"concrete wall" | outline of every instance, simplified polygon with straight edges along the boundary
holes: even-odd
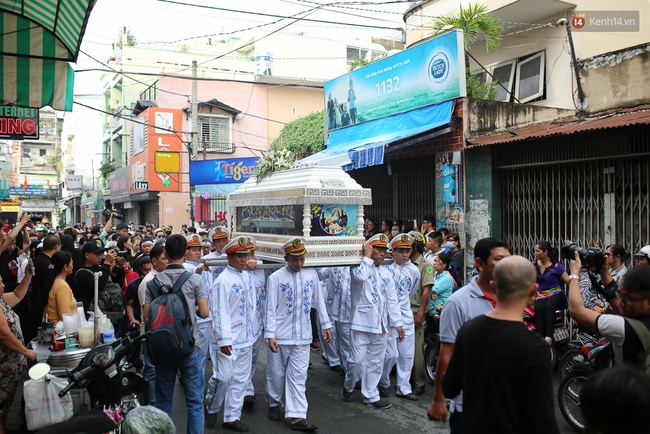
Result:
[[[283,86],[267,87],[268,118],[277,121],[288,123],[316,111],[324,111],[324,98],[323,89],[296,88]],[[283,124],[275,122],[267,122],[267,135],[269,143],[279,136]]]
[[[251,83],[243,83],[228,81],[199,81],[197,85],[198,101],[203,102],[216,98],[217,100],[242,112],[232,123],[232,140],[235,145],[235,154],[208,154],[208,158],[220,158],[253,157],[259,155],[259,150],[264,150],[268,148],[267,127],[267,93],[265,88]],[[160,87],[174,93],[161,92],[157,103],[159,107],[178,108],[189,108],[188,98],[181,95],[191,95],[191,80],[181,79],[170,77],[160,77]],[[191,124],[189,119],[183,117],[183,140],[190,141]],[[212,113],[224,115],[225,113],[214,108]],[[209,114],[209,109],[205,106],[200,112]]]
[[[590,58],[580,62],[581,76],[586,100],[587,112],[592,113],[612,108],[623,107],[630,107],[650,102],[650,77],[647,72],[650,67],[650,44],[646,44],[629,49],[622,50]]]
[[[496,134],[510,130],[547,122],[574,115],[576,111],[572,110],[528,104],[519,104],[464,98],[466,106],[464,124],[466,138],[474,138],[487,135]]]
[[[536,19],[522,23],[514,22],[506,23],[500,48],[495,52],[486,54],[484,42],[478,41],[471,46],[470,52],[483,66],[488,67],[542,51],[546,57],[546,95],[544,99],[528,104],[571,109],[575,108],[572,96],[576,85],[569,52],[565,27],[554,27],[549,24],[565,16],[565,12],[544,13],[544,2],[540,1],[530,7],[535,9]],[[587,11],[594,10],[640,10],[640,32],[572,32],[577,59],[583,59],[645,43],[650,39],[650,26],[644,18],[650,16],[650,3],[646,0],[629,0],[622,4],[613,3],[608,0],[569,0],[566,6],[567,10]],[[415,6],[405,13],[408,31],[406,40],[409,47],[431,36],[434,17],[455,14],[461,4],[472,3],[467,0],[439,0],[424,2]],[[489,0],[482,2],[490,8],[497,17],[508,14],[508,8],[520,8],[524,1],[500,0]],[[472,60],[469,67],[473,71],[479,70],[480,66]],[[548,8],[558,8],[558,2],[547,2]],[[510,21],[526,21],[520,18]],[[571,4],[576,4],[575,8],[571,9]]]
[[[176,233],[180,228],[183,223],[190,225],[190,215],[187,209],[187,205],[190,201],[189,193],[165,192],[161,192],[158,202],[158,206],[159,226],[172,225]]]
[[[469,211],[466,219],[467,243],[468,249],[472,250],[477,240],[489,236],[502,238],[502,194],[501,181],[494,167],[494,146],[485,146],[483,147],[465,149],[465,157],[466,207]]]

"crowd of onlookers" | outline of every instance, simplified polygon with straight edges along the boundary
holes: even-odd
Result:
[[[520,257],[497,264],[511,254],[506,243],[492,238],[479,240],[474,250],[474,264],[465,264],[465,254],[459,235],[443,227],[436,230],[434,216],[424,216],[419,227],[415,221],[365,219],[364,234],[366,240],[382,242],[386,247],[401,241],[408,254],[402,259],[418,267],[419,290],[410,297],[415,332],[412,374],[408,377],[413,392],[405,393],[408,399],[416,400],[424,391],[424,333],[440,332],[441,347],[435,394],[428,414],[432,420],[447,421],[447,398],[451,398],[450,419],[453,432],[462,432],[463,418],[504,414],[491,404],[519,408],[514,395],[500,394],[500,400],[490,400],[489,382],[475,384],[467,390],[467,381],[475,381],[488,366],[494,379],[503,374],[504,388],[517,389],[518,366],[511,360],[496,370],[496,359],[478,368],[474,348],[490,341],[494,349],[502,345],[504,355],[516,348],[534,354],[544,347],[531,340],[519,347],[515,345],[526,333],[522,328],[512,329],[501,321],[517,317],[519,309],[531,304],[535,307],[537,332],[552,346],[554,311],[569,305],[571,314],[583,329],[608,337],[614,344],[615,359],[630,364],[642,348],[622,319],[622,315],[638,318],[650,327],[650,245],[634,254],[634,272],[629,272],[625,264],[632,255],[620,245],[614,244],[602,250],[603,262],[599,267],[583,266],[577,255],[567,271],[559,259],[557,249],[542,240],[535,246],[533,263]],[[118,333],[142,324],[143,288],[151,275],[165,271],[169,262],[165,255],[165,241],[173,234],[182,234],[187,240],[184,268],[207,272],[215,280],[222,268],[202,266],[200,259],[226,258],[224,246],[231,241],[225,220],[200,222],[179,227],[114,223],[114,213],[103,226],[55,228],[48,223],[34,223],[26,214],[13,226],[6,221],[0,233],[0,361],[0,413],[5,414],[29,360],[35,360],[37,354],[24,344],[36,337],[42,320],[60,321],[65,313],[75,313],[78,302],[82,302],[86,313],[91,310],[95,271],[102,271],[100,289],[112,282],[121,286],[126,308],[115,325]],[[313,335],[311,349],[323,349],[323,358],[335,369],[339,353],[329,345],[324,345],[312,310]],[[558,429],[545,409],[541,417],[529,416],[547,433]],[[490,327],[513,339],[494,341],[480,333]],[[529,382],[548,401],[548,385],[534,379]],[[550,371],[543,362],[532,367],[544,376]],[[138,354],[130,360],[136,368],[146,367]],[[466,390],[465,404],[456,396],[459,390]],[[599,386],[615,388],[608,379],[602,379]],[[380,382],[378,389],[382,397],[389,395]],[[460,326],[471,322],[471,335]],[[477,393],[486,404],[477,407]],[[539,401],[538,410],[550,403]],[[442,381],[449,366],[452,373]],[[481,315],[481,324],[471,320]],[[471,268],[472,276],[468,279],[466,270]],[[528,418],[523,412],[519,422]],[[569,291],[572,283],[577,291]]]

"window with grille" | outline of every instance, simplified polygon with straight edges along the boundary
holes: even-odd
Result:
[[[231,126],[229,117],[200,115],[198,116],[199,136],[198,152],[202,152],[211,153],[234,153],[235,149],[231,139]]]

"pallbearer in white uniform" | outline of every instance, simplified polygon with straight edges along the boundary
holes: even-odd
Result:
[[[212,292],[214,281],[219,274],[224,270],[225,266],[210,266],[200,265],[202,270],[201,275],[204,282],[208,304],[210,311],[210,315],[204,319],[197,316],[197,326],[201,348],[201,355],[202,365],[205,373],[208,356],[209,354],[213,361],[217,358],[215,351],[219,350],[212,347],[212,306]],[[224,246],[228,243],[229,233],[227,229],[217,227],[209,232],[209,236],[215,251],[201,257],[202,260],[220,258],[225,259]],[[213,374],[208,382],[214,386],[218,375],[216,371],[216,366],[213,362]]]
[[[393,238],[389,245],[393,256],[394,262],[386,267],[391,273],[403,323],[404,339],[399,339],[394,324],[389,328],[383,372],[379,385],[380,395],[385,397],[389,395],[390,383],[390,372],[397,363],[397,387],[396,396],[400,398],[417,401],[418,397],[411,392],[410,377],[414,359],[415,345],[414,334],[415,328],[413,315],[410,305],[410,297],[417,291],[420,279],[420,273],[418,269],[409,259],[413,239],[407,234],[399,234]]]
[[[327,286],[326,299],[326,304],[330,320],[334,328],[332,333],[333,337],[333,341],[329,344],[325,344],[323,350],[328,360],[330,367],[336,368],[339,364],[344,373],[347,371],[347,362],[349,358],[350,348],[350,306],[351,302],[350,293],[350,267],[325,267],[317,269],[322,280],[326,279]],[[336,352],[336,357],[330,354],[330,347],[332,343]]]
[[[250,409],[254,408],[255,392],[252,380],[255,374],[259,351],[263,337],[263,325],[265,316],[266,302],[266,285],[265,270],[258,269],[253,271],[249,270],[255,290],[254,294],[253,313],[251,320],[251,328],[253,331],[253,335],[257,337],[252,347],[252,365],[251,370],[247,384],[244,401],[244,407]],[[258,265],[262,262],[255,259],[255,250],[256,240],[252,237],[247,237],[250,243],[249,245],[248,262],[253,261]]]
[[[269,405],[268,418],[275,421],[282,419],[280,409],[283,391],[285,395],[285,418],[291,419],[291,429],[308,432],[317,430],[317,425],[306,421],[307,405],[305,389],[312,337],[310,311],[312,307],[316,308],[326,343],[331,341],[330,324],[324,301],[320,295],[319,286],[319,277],[315,268],[303,268],[306,253],[305,242],[302,238],[293,238],[282,246],[285,256],[286,266],[273,273],[267,280],[267,304],[265,326],[265,337],[268,341],[266,398]]]
[[[403,322],[397,301],[392,274],[387,267],[381,264],[385,258],[388,240],[384,233],[374,236],[364,243],[362,251],[364,257],[360,265],[351,268],[351,348],[347,371],[343,389],[343,398],[346,402],[351,400],[355,384],[361,379],[361,389],[364,403],[382,409],[390,408],[391,404],[381,399],[377,388],[382,372],[384,356],[386,351],[387,334],[390,323],[395,327],[400,341],[404,338]]]
[[[255,290],[251,276],[244,267],[255,268],[254,262],[248,262],[250,240],[243,236],[238,236],[228,243],[224,249],[227,256],[228,266],[216,279],[213,286],[212,300],[213,330],[213,344],[217,358],[213,363],[218,366],[218,375],[215,387],[209,387],[206,397],[206,421],[209,427],[216,425],[216,415],[224,402],[224,428],[240,432],[248,431],[248,427],[240,421],[246,386],[249,378],[252,362],[252,347],[260,331],[251,327],[254,314]]]

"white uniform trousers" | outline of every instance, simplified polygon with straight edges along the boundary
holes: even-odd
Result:
[[[361,389],[364,403],[378,402],[380,398],[377,387],[381,377],[383,365],[383,359],[386,351],[387,333],[380,334],[351,330],[351,346],[350,357],[348,361],[348,371],[345,378],[344,387],[347,392],[352,392],[357,382],[361,379]]]
[[[229,356],[218,350],[217,355],[219,370],[219,376],[216,381],[216,387],[212,388],[209,385],[206,397],[206,410],[211,414],[216,413],[220,410],[223,403],[224,413],[224,422],[228,423],[241,419],[241,414],[246,387],[251,368],[252,350],[252,346],[242,348],[232,349],[232,354]]]
[[[261,333],[257,340],[253,343],[252,350],[252,355],[251,370],[246,388],[245,396],[254,396],[255,394],[254,386],[252,381],[256,371],[256,365],[258,360],[260,347],[263,340],[263,333]]]
[[[209,321],[197,322],[197,329],[199,337],[199,343],[201,351],[201,356],[202,370],[205,376],[208,357],[211,353],[212,339],[212,322],[210,319]]]
[[[390,373],[394,365],[397,365],[397,394],[406,395],[412,392],[410,381],[411,372],[414,360],[415,342],[414,328],[404,328],[405,336],[403,342],[398,342],[398,334],[396,329],[391,328],[388,334],[382,376],[379,385],[385,388],[390,387]]]
[[[350,355],[350,323],[345,323],[338,321],[336,321],[333,328],[337,329],[336,330],[337,338],[337,347],[339,358],[343,371],[347,373],[348,367],[348,362]]]
[[[318,331],[320,344],[323,351],[323,354],[327,361],[330,367],[340,366],[341,363],[337,351],[337,335],[335,327],[331,327],[330,330],[332,335],[332,339],[329,343],[325,343],[324,340],[322,328],[319,321],[318,324]],[[330,322],[333,326],[334,320],[330,316]]]
[[[279,345],[279,352],[275,353],[269,350],[267,352],[267,372],[266,397],[269,407],[281,406],[283,389],[285,392],[285,418],[306,418],[308,405],[305,392],[307,373],[310,356],[310,345]]]

